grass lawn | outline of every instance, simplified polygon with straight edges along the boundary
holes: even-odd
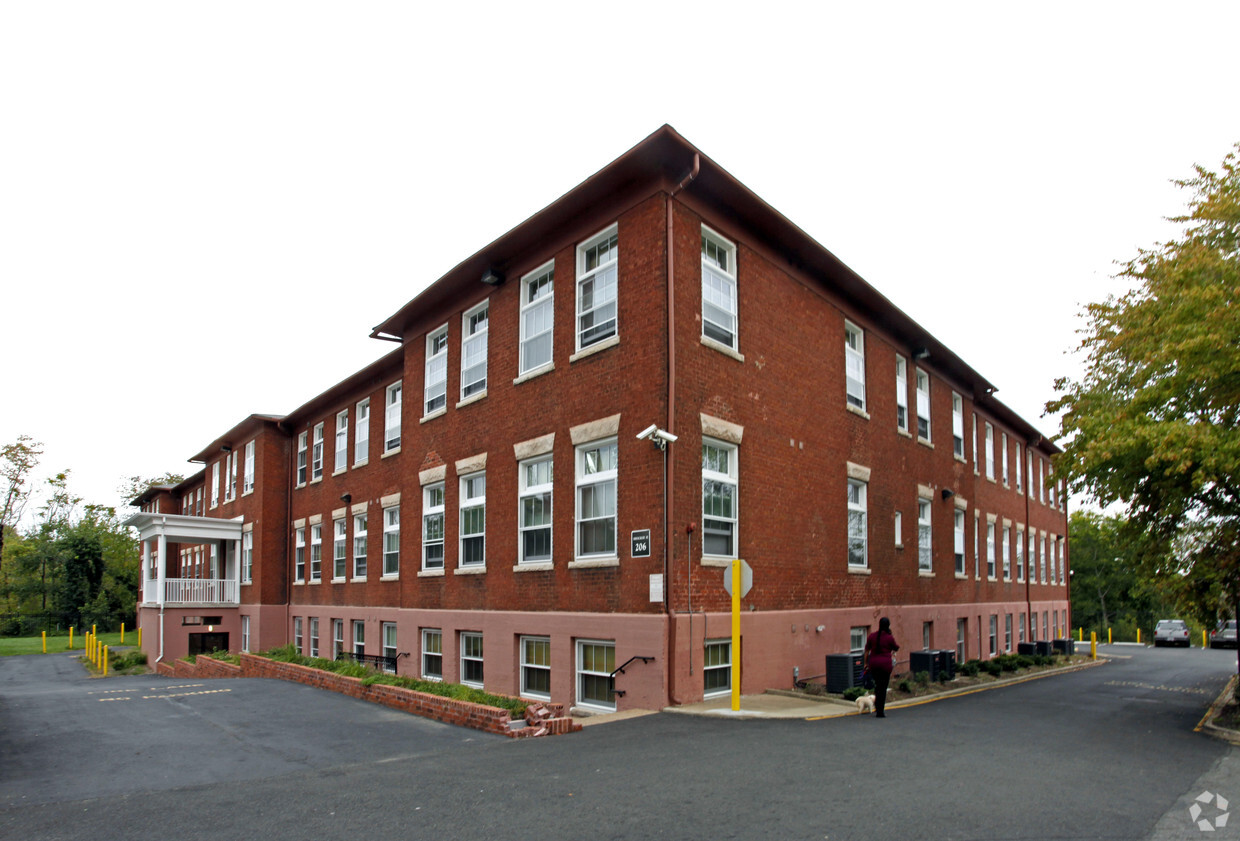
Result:
[[[0,656],[35,654],[43,654],[42,639],[39,635],[34,637],[0,637]],[[47,653],[57,653],[67,651],[69,640],[68,634],[53,636],[49,634],[47,638]],[[101,644],[113,647],[120,645],[120,632],[115,633],[101,633],[98,637]],[[125,634],[125,645],[136,646],[138,641],[137,630],[127,630]],[[74,650],[82,652],[85,641],[83,635],[75,633],[73,637]]]

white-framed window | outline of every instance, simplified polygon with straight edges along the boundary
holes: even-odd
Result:
[[[931,509],[931,503],[929,499],[918,497],[918,552],[919,570],[932,571]]]
[[[703,662],[704,697],[708,698],[730,693],[731,689],[731,639],[714,639],[706,641]]]
[[[1036,494],[1034,486],[1034,471],[1033,467],[1034,461],[1033,449],[1026,449],[1026,459],[1028,483],[1028,493],[1031,498],[1036,498]],[[1030,557],[1032,561],[1032,552]]]
[[[365,623],[361,620],[354,620],[352,624],[353,630],[353,653],[358,656],[363,656],[365,653]]]
[[[1001,555],[1003,571],[1003,577],[1005,581],[1011,581],[1012,577],[1011,564],[1011,530],[1009,526],[1003,526],[1001,533]]]
[[[403,385],[401,381],[388,385],[385,394],[385,410],[384,453],[399,449],[401,445],[402,399]]]
[[[297,456],[297,478],[296,483],[298,486],[305,485],[307,481],[308,459],[308,432],[304,431],[298,435]]]
[[[1040,573],[1040,583],[1047,584],[1047,562],[1049,553],[1046,535],[1042,535],[1039,547],[1038,557]]]
[[[618,261],[618,242],[617,227],[613,226],[578,246],[577,253],[577,349],[581,350],[617,334]]]
[[[519,563],[548,562],[552,560],[552,521],[553,457],[549,454],[519,463]]]
[[[1023,582],[1025,578],[1024,549],[1024,530],[1018,527],[1016,530],[1014,543],[1016,574],[1018,582]]]
[[[614,691],[614,678],[611,674],[615,669],[615,644],[610,641],[580,640],[577,643],[577,703],[582,706],[612,711],[616,709]]]
[[[400,552],[400,514],[399,507],[394,506],[383,509],[383,565],[382,576],[393,576],[399,574]]]
[[[1012,649],[1013,615],[1009,613],[1005,615],[1005,643],[1004,648],[1005,652],[1010,652]]]
[[[203,516],[204,512],[204,489],[200,487],[196,490],[197,502],[196,504],[197,508],[197,516]]]
[[[1035,531],[1031,528],[1029,532],[1028,541],[1028,556],[1027,560],[1028,566],[1028,576],[1030,583],[1036,582],[1037,572],[1036,560],[1037,556],[1037,544]]]
[[[1021,450],[1021,446],[1018,439],[1016,444],[1014,464],[1015,470],[1015,484],[1017,492],[1020,493],[1023,491],[1022,461]]]
[[[460,566],[464,567],[485,565],[486,557],[485,531],[486,521],[486,480],[485,471],[461,477],[459,498],[460,518]]]
[[[347,409],[337,413],[334,446],[334,471],[346,470],[348,458],[348,436],[349,414]]]
[[[217,460],[212,466],[211,492],[210,505],[212,509],[216,508],[219,504],[220,498],[220,464]]]
[[[993,427],[989,422],[985,422],[985,474],[987,479],[993,481],[995,478],[995,467],[994,434]]]
[[[318,657],[320,652],[319,645],[319,620],[316,616],[309,619],[309,650],[308,655],[313,658]]]
[[[997,653],[997,646],[998,642],[997,637],[998,631],[997,620],[998,618],[996,614],[989,615],[989,653],[993,658]]]
[[[956,659],[959,664],[965,661],[967,630],[967,619],[959,618],[956,623]]]
[[[850,477],[847,481],[848,542],[847,556],[849,566],[863,568],[867,566],[867,540],[868,534],[867,511],[867,483]]]
[[[972,414],[972,453],[973,471],[975,475],[979,475],[980,470],[979,463],[978,436],[978,422],[977,415],[974,411]]]
[[[1046,489],[1044,479],[1044,462],[1040,457],[1037,461],[1038,471],[1038,479],[1037,483],[1038,491],[1037,497],[1040,503],[1045,504],[1046,498]]]
[[[858,655],[862,654],[868,638],[869,628],[866,626],[855,626],[850,628],[849,635],[850,654]]]
[[[1066,556],[1064,552],[1063,537],[1058,537],[1055,542],[1058,576],[1058,584],[1065,584],[1066,568]]]
[[[954,512],[954,542],[955,572],[959,575],[966,575],[965,542],[965,510],[957,508]]]
[[[987,534],[987,577],[993,580],[996,576],[996,527],[994,522],[988,522],[986,534]]]
[[[424,394],[424,416],[446,409],[446,392],[448,329],[445,325],[429,334],[426,339],[425,379]]]
[[[230,452],[227,457],[226,478],[226,500],[232,500],[236,498],[237,494],[237,475],[240,459],[238,453]]]
[[[903,543],[902,536],[902,511],[894,511],[894,545],[897,547],[902,547]]]
[[[241,617],[241,652],[250,652],[251,632],[251,617],[246,614]]]
[[[489,302],[484,303],[466,312],[462,317],[461,380],[461,400],[485,393],[487,389]]]
[[[422,639],[421,674],[424,679],[438,681],[443,679],[443,663],[442,630],[436,629],[424,628],[421,635]]]
[[[964,442],[963,438],[964,432],[963,407],[962,397],[958,393],[952,392],[952,419],[953,451],[955,456],[964,459]]]
[[[915,369],[916,381],[916,396],[918,429],[917,433],[919,438],[926,441],[931,441],[930,398],[930,380],[928,375],[920,369]]]
[[[931,646],[933,639],[933,622],[927,621],[923,621],[923,651],[927,651],[931,650]]]
[[[333,578],[337,580],[343,580],[347,573],[347,520],[343,518],[333,520],[333,531],[334,535],[333,548]]]
[[[256,442],[252,440],[247,442],[244,448],[243,487],[243,493],[249,493],[253,491],[255,487],[255,460]]]
[[[737,350],[737,292],[735,246],[716,233],[703,226],[701,232],[702,320],[702,335],[733,350]]]
[[[542,699],[550,699],[551,684],[550,657],[550,638],[544,637],[521,636],[520,641],[520,696]]]
[[[483,634],[474,632],[462,632],[459,637],[460,645],[460,683],[480,688],[484,685],[483,650]]]
[[[1000,477],[1002,482],[1006,488],[1009,484],[1009,480],[1010,476],[1009,471],[1008,435],[1005,431],[1000,437],[1001,451],[1000,465],[1001,469]]]
[[[903,431],[909,431],[907,361],[904,356],[896,355],[896,396],[897,428]]]
[[[444,569],[444,539],[445,485],[441,482],[426,486],[423,490],[423,558],[422,569],[427,570]]]
[[[322,528],[321,524],[316,524],[311,526],[310,544],[310,582],[317,582],[321,580],[322,549]]]
[[[332,619],[333,645],[333,659],[339,659],[345,650],[344,633],[344,620],[340,619]]]
[[[354,466],[368,462],[370,398],[365,398],[356,405],[356,419],[354,437]]]
[[[845,361],[846,383],[846,400],[848,404],[864,411],[866,406],[865,393],[865,376],[864,333],[860,328],[845,320]]]
[[[352,577],[357,578],[364,578],[367,574],[368,528],[368,514],[364,512],[353,516],[353,566]]]
[[[244,532],[242,538],[242,558],[241,583],[252,583],[253,558],[253,532]]]
[[[394,665],[398,656],[397,633],[396,623],[384,622],[381,627],[382,641],[382,657],[388,658],[383,667],[384,672],[395,673],[396,669]]]
[[[731,559],[737,557],[738,537],[738,471],[737,446],[712,439],[703,439],[702,450],[703,523],[702,530],[702,550],[704,555]]]
[[[521,291],[519,374],[523,374],[550,364],[552,360],[554,315],[554,260],[523,276]]]
[[[303,618],[296,615],[293,619],[293,639],[296,650],[299,654],[304,653],[303,628]]]
[[[614,440],[590,443],[576,448],[576,557],[616,557],[618,446]]]
[[[321,421],[313,427],[313,439],[311,469],[311,481],[322,479],[323,471],[324,443],[324,425]]]
[[[305,571],[306,535],[304,527],[295,529],[295,581],[302,582],[305,577]]]

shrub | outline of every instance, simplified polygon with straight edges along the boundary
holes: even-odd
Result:
[[[1026,655],[1016,655],[1016,661],[1019,668],[1029,668],[1035,665],[1033,657]]]
[[[970,677],[975,677],[979,674],[980,668],[980,661],[974,659],[966,661],[959,666],[958,670],[962,675]]]
[[[145,673],[148,660],[146,653],[136,648],[121,652],[111,659],[110,666],[111,671],[118,674],[135,673]]]
[[[213,659],[230,663],[234,665],[240,665],[240,658],[239,654],[233,654],[226,650],[218,649],[214,649],[209,654],[205,655]]]
[[[980,668],[992,677],[998,677],[1001,673],[1003,669],[1002,666],[996,658],[984,661],[979,661]]]
[[[918,671],[913,676],[913,680],[916,684],[927,687],[930,682],[930,673],[927,671]]]
[[[853,686],[844,690],[842,694],[844,699],[850,701],[854,701],[863,695],[868,694],[870,690],[868,690],[861,686]]]

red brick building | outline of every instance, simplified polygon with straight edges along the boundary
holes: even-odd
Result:
[[[398,671],[598,709],[676,705],[729,689],[729,663],[739,654],[744,692],[790,686],[794,674],[821,675],[826,654],[852,651],[885,614],[906,651],[953,647],[961,658],[984,657],[1067,631],[1066,494],[1049,472],[1053,444],[993,397],[994,386],[833,256],[666,125],[584,183],[466,260],[376,327],[371,336],[395,343],[392,352],[283,417],[249,416],[192,458],[204,468],[177,487],[155,487],[139,498],[145,581],[140,617],[152,661],[222,645],[253,650],[291,642],[320,657],[348,651],[395,657]],[[753,569],[753,585],[743,602],[742,651],[732,652],[724,570],[738,556]]]

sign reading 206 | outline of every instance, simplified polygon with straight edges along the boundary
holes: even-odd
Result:
[[[651,533],[649,529],[635,530],[631,532],[631,557],[651,557]]]

